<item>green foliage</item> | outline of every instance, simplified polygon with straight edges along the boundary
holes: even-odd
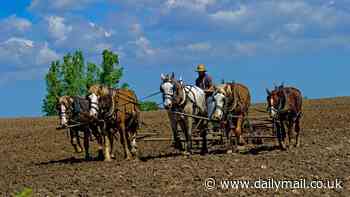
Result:
[[[62,73],[63,79],[64,95],[75,96],[84,94],[86,90],[86,85],[83,83],[85,82],[84,77],[85,66],[84,61],[83,55],[81,51],[76,51],[73,56],[69,53],[63,57],[64,61],[62,65]]]
[[[93,63],[89,63],[85,64],[82,51],[79,50],[72,54],[70,52],[63,57],[63,62],[53,61],[45,78],[47,89],[47,94],[43,100],[42,110],[46,116],[55,115],[57,114],[56,106],[59,97],[63,95],[75,96],[82,95],[86,95],[88,88],[94,84],[103,84],[112,87],[118,87],[118,83],[123,73],[123,68],[119,64],[118,55],[108,50],[103,50],[103,59],[101,67]],[[123,84],[122,88],[128,88],[129,84]]]
[[[45,75],[47,90],[47,94],[43,101],[42,111],[48,116],[57,114],[56,108],[57,100],[58,97],[62,96],[63,85],[61,81],[61,67],[59,63],[59,61],[56,61],[52,62],[51,66],[46,76]]]
[[[118,55],[113,53],[113,52],[108,50],[104,50],[102,56],[103,54],[103,61],[101,66],[102,68],[102,72],[100,76],[100,83],[109,87],[117,87],[118,84],[120,79],[122,76],[123,70],[121,66],[119,64],[119,60]]]
[[[143,101],[145,102],[140,102],[140,107],[141,111],[154,111],[159,110],[158,104],[156,102],[150,101]]]
[[[91,85],[99,83],[99,78],[101,71],[100,66],[99,68],[96,64],[92,63],[88,63],[87,66],[86,80],[86,84],[87,90]]]
[[[24,188],[23,190],[15,195],[15,197],[32,197],[33,195],[33,190],[30,188]]]
[[[128,83],[123,83],[121,86],[122,89],[131,89],[128,87],[130,87]]]

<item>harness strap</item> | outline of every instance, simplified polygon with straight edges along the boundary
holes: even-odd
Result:
[[[196,95],[192,90],[191,88],[186,88],[185,86],[184,90],[186,91],[186,98],[187,96],[191,103],[193,104],[195,108],[198,108],[201,113],[205,113],[204,112],[200,106],[198,106],[197,101]],[[192,100],[190,96],[187,94],[192,93],[194,100]],[[192,85],[191,87],[193,87]]]

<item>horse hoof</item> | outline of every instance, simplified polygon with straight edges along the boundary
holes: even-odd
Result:
[[[137,151],[138,152],[136,148],[132,148],[131,151],[132,156],[133,155],[137,155]]]
[[[130,156],[128,157],[127,156],[125,160],[127,161],[130,161],[134,159]]]
[[[116,158],[115,154],[111,154],[111,159],[116,159]]]
[[[205,150],[203,150],[199,153],[202,155],[207,155],[209,152],[207,149]]]
[[[182,155],[185,156],[190,156],[192,154],[190,152],[186,151],[182,151]]]
[[[92,161],[92,157],[88,156],[85,156],[85,160],[88,161]]]
[[[227,150],[226,153],[228,154],[232,154],[233,152],[233,150]]]
[[[287,148],[285,144],[281,144],[283,145],[280,145],[281,150],[285,151],[286,149],[287,151]]]

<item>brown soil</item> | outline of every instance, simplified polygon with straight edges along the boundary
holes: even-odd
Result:
[[[84,155],[75,153],[64,131],[56,131],[57,118],[13,119],[0,119],[0,196],[11,196],[21,191],[25,188],[32,188],[35,196],[184,196],[320,196],[350,196],[350,98],[342,98],[305,101],[303,122],[302,147],[283,151],[272,148],[258,148],[243,154],[226,154],[215,152],[205,156],[197,154],[190,157],[185,157],[178,154],[170,146],[170,142],[139,142],[140,160],[126,161],[122,160],[122,152],[119,145],[117,152],[118,158],[113,162],[90,161],[83,161]],[[212,191],[205,190],[204,181],[208,178],[215,178],[218,186],[223,179],[234,180],[240,179],[255,180],[272,178],[276,180],[298,180],[304,178],[308,180],[332,180],[339,179],[342,183],[343,189],[278,189],[225,189],[217,188]],[[143,128],[143,132],[160,132],[162,136],[171,136],[166,112],[150,112],[143,114],[143,120],[147,125]],[[91,151],[96,156],[96,146]],[[254,107],[264,107],[258,105]]]

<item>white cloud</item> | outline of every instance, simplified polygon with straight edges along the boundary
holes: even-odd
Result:
[[[12,37],[10,38],[3,43],[4,46],[12,47],[16,47],[18,46],[20,48],[33,48],[34,46],[34,44],[32,40],[30,40],[22,38],[14,37]]]
[[[251,56],[256,54],[257,50],[257,45],[254,43],[245,43],[239,42],[234,44],[234,50],[233,55],[236,56]]]
[[[296,23],[287,23],[289,24],[285,24],[284,26],[288,32],[292,33],[293,34],[300,33],[298,32],[302,31],[304,26],[302,24]]]
[[[197,43],[189,44],[187,47],[188,49],[192,51],[199,52],[207,51],[211,49],[211,47],[210,43],[204,42],[200,42],[202,43]]]
[[[216,0],[167,0],[165,4],[166,8],[170,9],[179,8],[184,8],[192,10],[203,11],[204,11],[208,8],[207,7],[216,3]]]
[[[28,8],[32,11],[39,12],[41,13],[46,12],[50,13],[52,11],[60,11],[75,10],[79,10],[84,8],[95,3],[101,2],[104,0],[58,0],[54,1],[48,0],[32,0],[31,3]]]
[[[49,48],[47,43],[46,42],[42,48],[41,47],[38,54],[36,58],[36,64],[39,65],[43,65],[48,64],[53,61],[58,60],[59,60],[59,56],[56,52]]]
[[[24,18],[17,17],[16,15],[13,15],[5,19],[1,25],[2,26],[6,28],[13,28],[19,31],[25,31],[31,28],[32,27],[32,23],[28,20]]]
[[[144,33],[143,32],[141,24],[137,23],[133,24],[129,27],[130,32],[131,32],[137,35]]]
[[[12,37],[5,41],[0,44],[0,64],[10,65],[14,68],[18,68],[25,69],[31,67],[42,67],[54,60],[58,59],[59,55],[53,50],[49,48],[47,43],[35,43],[34,41],[24,38]]]
[[[112,50],[113,47],[112,44],[104,43],[98,43],[95,48],[96,48],[96,53],[102,54],[101,53],[104,51],[102,50],[109,49],[107,50]]]
[[[214,20],[226,22],[241,22],[242,18],[248,15],[248,11],[247,7],[243,6],[238,7],[240,8],[236,10],[222,10],[215,12],[217,13],[210,14],[210,17]]]
[[[97,34],[105,36],[107,38],[112,36],[113,34],[113,32],[112,31],[108,31],[92,22],[89,22],[89,25],[95,33],[96,33],[95,35],[96,37],[96,34]]]
[[[73,29],[73,27],[65,24],[65,20],[63,17],[55,16],[50,16],[46,18],[46,19],[48,23],[48,30],[51,36],[58,41],[62,41],[66,40],[67,36],[67,34],[71,32]]]
[[[136,46],[137,46],[139,51],[138,55],[140,56],[153,55],[155,54],[155,50],[151,47],[151,43],[150,42],[146,37],[142,36],[138,38],[135,42]]]

